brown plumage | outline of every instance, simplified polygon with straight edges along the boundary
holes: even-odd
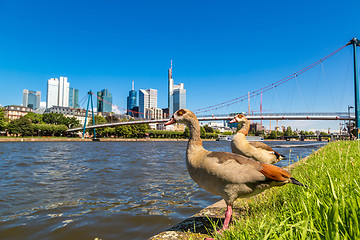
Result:
[[[292,178],[290,173],[278,167],[272,165],[261,163],[252,159],[234,153],[222,152],[212,152],[204,149],[202,145],[202,141],[200,137],[200,127],[197,118],[190,110],[184,109],[179,109],[174,115],[165,125],[168,125],[177,122],[185,124],[191,130],[186,152],[186,166],[191,177],[200,187],[213,194],[223,197],[228,206],[225,218],[223,229],[227,229],[229,224],[232,212],[232,204],[238,198],[243,198],[252,196],[272,187],[285,185],[287,183],[291,183],[301,185],[298,181]]]
[[[258,142],[250,142],[246,140],[246,137],[250,128],[250,122],[243,114],[239,114],[233,118],[230,122],[233,123],[233,122],[244,123],[242,127],[234,137],[231,143],[231,148],[233,153],[235,153],[251,158],[260,162],[271,164],[275,163],[281,160],[284,156],[280,154],[264,143]]]

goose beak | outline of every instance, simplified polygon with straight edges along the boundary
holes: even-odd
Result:
[[[169,121],[164,124],[166,127],[166,125],[170,125],[176,123],[175,119],[172,117]]]
[[[235,123],[236,121],[235,117],[234,119],[230,120],[229,124],[230,123]]]

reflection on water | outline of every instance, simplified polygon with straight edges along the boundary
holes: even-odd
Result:
[[[221,199],[199,188],[189,177],[184,163],[186,142],[72,142],[48,143],[24,142],[22,143],[0,143],[0,187],[0,236],[4,239],[93,239],[97,237],[104,239],[136,239],[145,239],[196,213],[202,208]],[[323,144],[316,142],[266,142],[277,151],[289,157],[291,162],[309,154]],[[204,142],[204,148],[214,151],[230,151],[230,142]],[[277,163],[282,166],[289,164],[289,159]]]

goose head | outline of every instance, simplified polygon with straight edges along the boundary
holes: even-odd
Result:
[[[239,123],[246,122],[247,120],[247,119],[243,114],[239,114],[235,116],[230,122],[231,123],[235,123],[235,122]]]
[[[187,109],[180,109],[178,110],[177,110],[169,121],[164,124],[165,125],[170,125],[176,123],[182,123],[186,125],[188,125],[191,121],[193,119],[197,119],[194,113]]]

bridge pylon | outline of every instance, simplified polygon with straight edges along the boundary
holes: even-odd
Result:
[[[357,66],[356,49],[357,46],[360,46],[360,41],[356,38],[355,37],[349,41],[347,45],[353,45],[353,49],[354,69],[354,82],[355,102],[355,127],[356,131],[355,135],[359,140],[360,117],[359,115],[360,111],[359,92],[359,86],[357,70]]]
[[[91,102],[92,117],[93,125],[95,125],[94,110],[93,105],[93,101],[92,97],[93,93],[91,89],[88,93],[88,98],[86,111],[85,120],[83,128],[83,132],[82,137],[84,140],[85,133],[87,122],[89,106],[89,102]],[[96,130],[97,129],[93,128],[94,136],[93,135],[93,140],[97,139],[96,138]]]

